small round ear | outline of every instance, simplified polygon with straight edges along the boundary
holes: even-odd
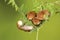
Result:
[[[40,24],[42,22],[40,20],[35,17],[35,18],[32,19],[32,22],[35,26]]]
[[[32,20],[36,15],[36,12],[34,11],[30,11],[30,12],[26,14],[26,16],[28,20]]]

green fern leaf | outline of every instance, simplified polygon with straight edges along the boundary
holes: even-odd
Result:
[[[10,1],[6,4],[11,4],[13,8],[14,6],[15,8],[16,12],[18,9],[18,7],[16,3],[15,4],[15,0],[8,0]],[[4,1],[6,2],[7,0]]]

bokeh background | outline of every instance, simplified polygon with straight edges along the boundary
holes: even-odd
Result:
[[[3,1],[5,0],[0,0],[0,40],[36,40],[36,31],[30,32],[26,32],[22,31],[17,28],[16,23],[19,18],[19,14],[18,13],[15,9],[15,8],[10,5],[9,5],[5,2]],[[42,26],[43,26],[39,31],[39,37],[38,35],[39,39],[37,40],[60,40],[60,14],[55,14],[57,15],[52,16],[47,23],[43,24]],[[46,0],[50,2],[56,1],[54,0]],[[19,2],[22,4],[24,2]],[[42,1],[43,0],[41,0],[41,1]],[[16,2],[17,2],[17,1],[16,0]],[[20,6],[20,5],[19,4],[19,6]]]

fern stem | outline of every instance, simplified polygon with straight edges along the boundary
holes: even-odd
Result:
[[[38,40],[39,30],[40,29],[37,29],[36,38],[36,40]]]

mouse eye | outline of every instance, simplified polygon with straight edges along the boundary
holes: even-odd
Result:
[[[30,11],[32,12],[27,13],[27,16],[28,20],[32,20],[36,15],[35,11]]]

